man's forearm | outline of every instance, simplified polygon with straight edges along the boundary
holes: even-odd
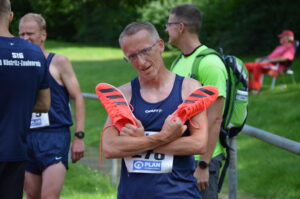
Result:
[[[157,147],[154,151],[158,153],[176,155],[189,155],[202,154],[206,152],[206,143],[208,143],[204,140],[200,140],[198,139],[194,136],[183,136],[185,137],[181,137],[165,145]]]
[[[76,132],[80,131],[84,131],[85,117],[85,106],[84,101],[82,96],[78,96],[78,97],[74,99],[75,113],[75,118]]]
[[[211,129],[210,132],[208,136],[208,144],[206,154],[205,152],[202,156],[201,154],[201,160],[202,160],[208,163],[210,162],[215,149],[217,143],[219,139],[220,129],[220,124],[217,120]]]
[[[103,145],[104,156],[107,158],[120,158],[134,155],[145,152],[145,151],[154,149],[169,142],[169,141],[164,134],[165,133],[158,133],[154,135],[148,136],[141,136],[137,137],[129,136],[122,136],[116,135],[120,133],[113,127],[109,127],[104,134],[102,139],[104,140]]]

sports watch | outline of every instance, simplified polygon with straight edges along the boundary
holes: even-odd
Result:
[[[209,165],[210,164],[202,160],[201,161],[200,160],[198,164],[201,169],[205,169],[208,168]]]
[[[75,136],[80,139],[83,139],[85,134],[84,133],[83,131],[77,131],[79,132],[75,132]]]

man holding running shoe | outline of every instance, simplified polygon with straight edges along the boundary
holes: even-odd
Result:
[[[102,103],[111,105],[104,105],[110,116],[107,120],[102,139],[104,155],[107,158],[122,158],[121,178],[118,190],[118,199],[125,199],[144,198],[142,199],[165,198],[199,199],[201,196],[197,187],[196,180],[193,176],[194,168],[194,161],[193,154],[202,154],[206,151],[207,139],[207,119],[205,105],[200,106],[198,101],[213,101],[212,97],[215,93],[205,89],[199,90],[197,94],[193,93],[194,97],[200,99],[183,101],[189,96],[191,92],[200,87],[199,81],[176,75],[168,70],[164,65],[162,54],[164,50],[164,42],[159,36],[154,26],[147,22],[135,22],[126,26],[119,38],[120,45],[128,61],[138,73],[138,77],[130,82],[123,85],[118,89],[100,84],[96,87],[96,91]],[[187,112],[185,116],[178,105],[182,104],[182,110],[189,103],[202,108],[201,113],[195,115],[193,111]],[[122,125],[118,124],[120,120],[113,115],[120,115],[133,121]],[[131,114],[127,101],[135,108]],[[185,122],[186,118],[190,122]],[[114,92],[110,95],[109,92]],[[121,113],[116,114],[111,112]]]

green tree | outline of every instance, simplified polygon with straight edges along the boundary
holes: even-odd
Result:
[[[278,43],[277,34],[281,32],[284,29],[291,29],[298,35],[299,33],[298,28],[300,24],[300,15],[296,14],[300,5],[300,1],[295,1],[291,2],[283,0],[232,0],[205,0],[200,7],[203,13],[203,28],[201,36],[203,37],[202,41],[203,41],[212,47],[221,47],[225,48],[226,52],[241,54],[265,53],[271,51]]]
[[[190,3],[199,7],[203,16],[203,24],[200,36],[202,42],[213,48],[223,47],[227,53],[241,54],[266,53],[273,49],[278,44],[277,34],[284,29],[290,29],[294,31],[297,37],[300,33],[298,29],[300,25],[300,16],[297,11],[300,6],[300,1],[272,0],[203,0],[199,1],[195,0],[89,0],[62,0],[58,1],[48,0],[12,0],[12,7],[15,14],[15,19],[11,27],[13,33],[17,36],[18,30],[18,21],[21,16],[28,12],[35,12],[40,13],[46,18],[48,26],[48,36],[50,39],[108,45],[118,46],[118,36],[124,26],[133,21],[148,21],[154,23],[163,39],[167,40],[167,35],[164,31],[164,25],[167,19],[170,8],[182,3]]]

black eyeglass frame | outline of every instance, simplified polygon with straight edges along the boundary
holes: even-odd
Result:
[[[169,26],[174,24],[175,25],[181,24],[181,23],[186,26],[190,25],[189,24],[181,22],[166,22],[165,25],[166,28],[170,27]]]

